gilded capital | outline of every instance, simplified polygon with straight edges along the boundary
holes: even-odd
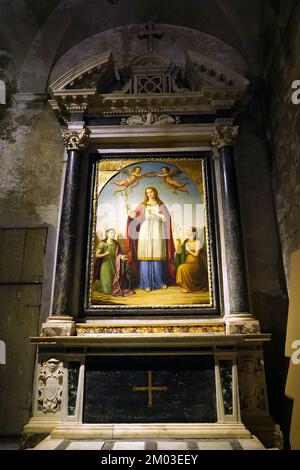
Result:
[[[213,146],[219,149],[225,146],[233,146],[235,139],[236,138],[238,134],[239,126],[226,126],[222,127],[216,127],[212,140],[212,146]]]
[[[76,150],[83,151],[87,149],[89,145],[89,138],[91,131],[87,128],[86,127],[79,131],[75,130],[62,130],[61,133],[64,144],[67,150]]]

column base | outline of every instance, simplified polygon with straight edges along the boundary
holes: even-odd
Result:
[[[48,318],[46,322],[42,324],[41,332],[41,336],[51,337],[58,336],[76,336],[75,322],[71,316],[53,316]]]
[[[226,327],[226,334],[256,334],[260,333],[260,325],[259,321],[254,319],[252,315],[248,313],[237,314],[227,315],[224,319]]]

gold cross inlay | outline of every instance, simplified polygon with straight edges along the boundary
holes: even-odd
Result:
[[[152,409],[153,405],[153,391],[168,391],[168,387],[166,386],[153,386],[153,381],[152,377],[153,371],[147,371],[148,377],[148,386],[134,386],[133,389],[134,392],[139,391],[147,391],[148,393],[148,402],[147,407]]]

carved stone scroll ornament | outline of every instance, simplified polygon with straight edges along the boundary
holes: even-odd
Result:
[[[40,370],[38,378],[38,395],[37,400],[44,413],[56,413],[59,409],[61,402],[62,398],[63,378],[63,363],[56,359],[52,358],[45,362],[44,362]]]
[[[250,355],[241,357],[238,362],[239,388],[240,392],[241,408],[245,410],[265,410],[266,406],[265,394],[264,369],[260,358]]]
[[[89,144],[89,138],[91,131],[87,128],[83,129],[79,131],[71,130],[62,130],[61,133],[64,144],[67,150],[74,150],[85,151]]]
[[[121,125],[137,126],[144,125],[162,126],[166,125],[175,124],[180,124],[180,119],[177,115],[175,118],[169,115],[161,115],[159,116],[150,112],[144,115],[133,115],[128,118],[123,118],[121,121]]]
[[[213,136],[212,142],[212,146],[213,146],[219,149],[226,146],[233,146],[235,140],[238,134],[239,126],[225,126],[223,127],[216,127],[216,129]]]

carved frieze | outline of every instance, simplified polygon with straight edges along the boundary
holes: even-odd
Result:
[[[38,395],[37,399],[40,407],[44,413],[56,413],[60,408],[62,398],[63,378],[63,363],[57,359],[52,358],[45,362],[44,362],[40,369],[38,379]]]
[[[62,130],[61,133],[64,144],[67,150],[76,150],[83,151],[88,147],[89,143],[89,136],[91,132],[88,128],[86,128],[86,127],[79,131],[71,130]]]
[[[70,113],[84,113],[86,110],[88,106],[88,102],[83,102],[79,103],[75,102],[71,103],[73,102],[65,104],[65,106],[66,110]]]
[[[161,126],[173,124],[179,124],[181,119],[177,116],[173,117],[169,115],[158,115],[150,112],[143,115],[134,115],[127,118],[122,118],[121,125],[137,126],[142,125],[146,125]]]

